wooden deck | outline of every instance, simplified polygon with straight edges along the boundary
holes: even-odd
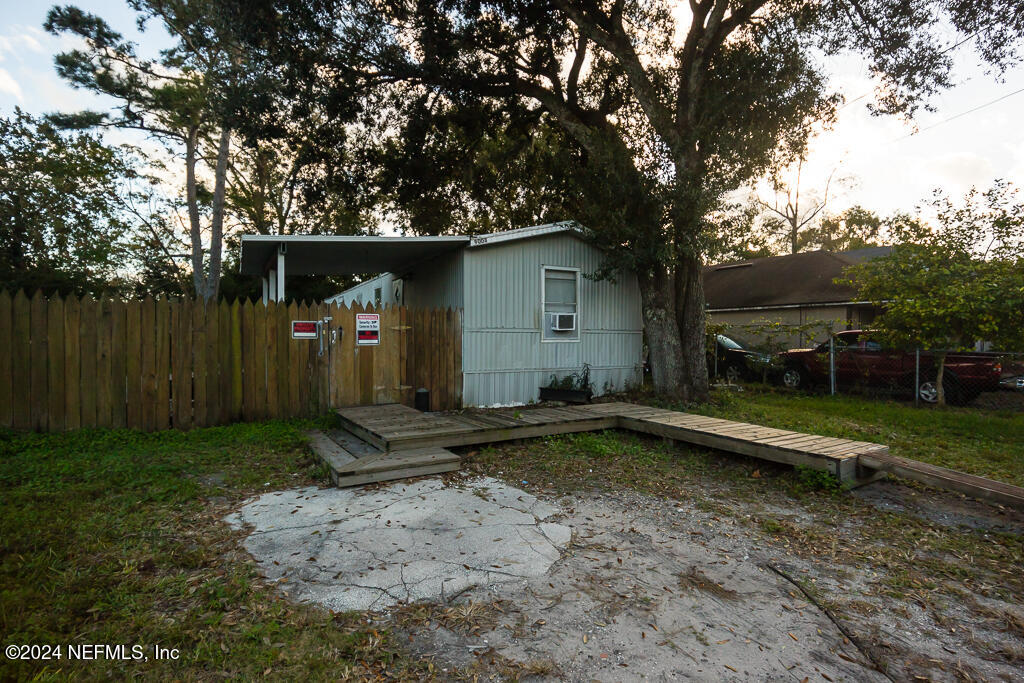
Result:
[[[484,413],[432,414],[420,412],[402,405],[362,406],[338,410],[347,430],[384,451],[400,451],[410,448],[462,446],[573,432],[621,428],[793,465],[803,465],[831,472],[845,482],[862,483],[871,476],[857,470],[857,459],[860,454],[889,452],[885,445],[812,435],[626,403],[603,403],[581,406],[491,411]]]
[[[619,428],[791,465],[801,465],[833,474],[843,483],[856,486],[875,480],[886,472],[1006,505],[1024,508],[1024,489],[1014,486],[890,455],[886,445],[854,440],[826,437],[627,403],[616,402],[576,406],[511,409],[483,412],[423,413],[399,404],[354,407],[337,410],[346,431],[318,436],[313,447],[333,469],[336,483],[343,486],[458,469],[458,457],[446,448],[574,432]]]

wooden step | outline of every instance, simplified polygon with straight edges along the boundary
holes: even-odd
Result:
[[[388,452],[378,449],[345,430],[333,430],[327,433],[317,430],[306,434],[312,449],[316,455],[327,467],[330,478],[336,486],[345,487],[390,480],[434,474],[457,470],[461,464],[459,456],[443,448],[429,447]]]

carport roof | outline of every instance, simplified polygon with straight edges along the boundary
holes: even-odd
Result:
[[[410,237],[293,235],[242,235],[240,269],[242,274],[263,275],[267,266],[271,265],[279,246],[285,247],[288,275],[316,274],[321,275],[378,273],[383,272],[403,272],[414,264],[469,245],[471,239],[466,236]]]

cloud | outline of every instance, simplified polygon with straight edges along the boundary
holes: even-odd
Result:
[[[20,103],[24,102],[24,98],[22,90],[17,81],[5,69],[0,69],[0,93],[5,93],[11,95]]]
[[[48,38],[39,28],[27,26],[14,26],[9,33],[0,36],[0,61],[4,60],[8,54],[13,55],[18,61],[22,61],[25,52],[30,52],[40,54],[44,53],[44,48],[39,38],[49,43]]]

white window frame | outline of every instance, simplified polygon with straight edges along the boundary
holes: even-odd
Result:
[[[581,307],[581,269],[576,267],[541,265],[541,299],[540,303],[541,315],[540,335],[542,343],[578,343],[582,341]],[[546,272],[551,271],[574,272],[576,287],[576,334],[574,338],[545,338],[546,314]]]

